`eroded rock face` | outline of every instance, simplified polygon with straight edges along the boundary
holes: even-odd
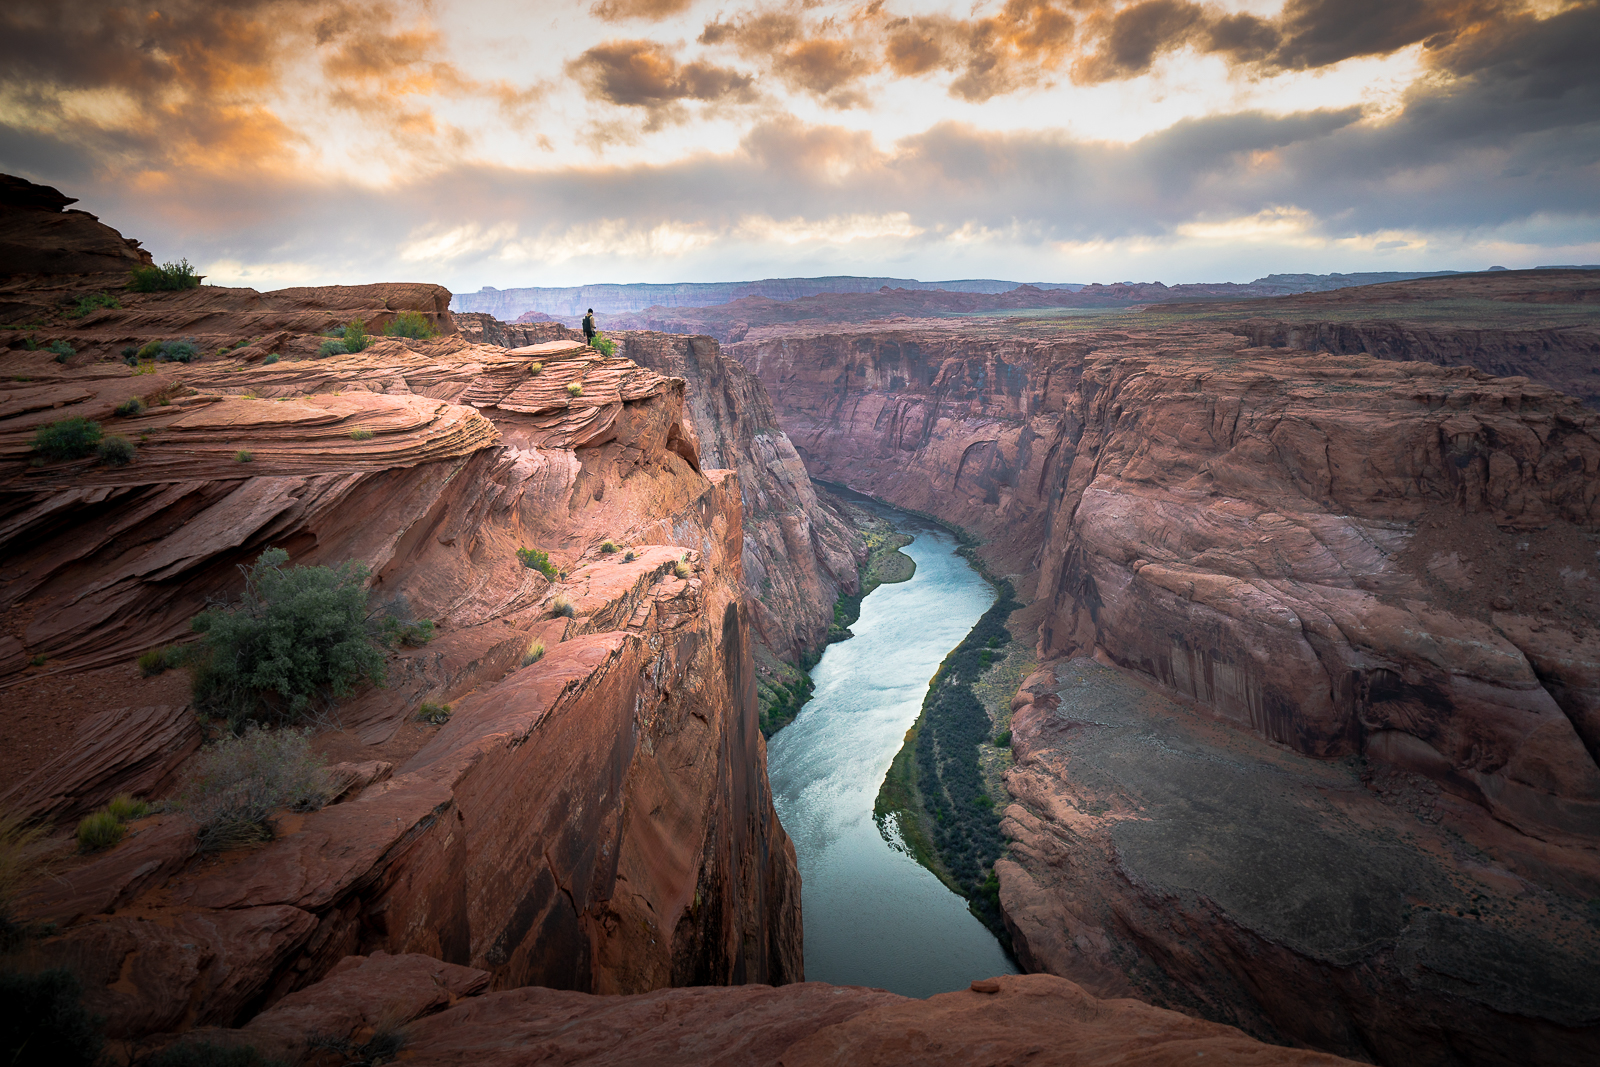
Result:
[[[38,946],[40,960],[79,968],[113,1037],[240,1023],[356,954],[426,952],[443,966],[474,968],[498,988],[537,982],[600,992],[634,992],[671,984],[794,981],[803,976],[794,852],[770,805],[749,650],[753,619],[743,593],[744,519],[738,475],[708,466],[685,408],[684,382],[564,340],[513,351],[460,338],[378,340],[361,354],[297,359],[320,342],[293,317],[255,349],[137,374],[119,362],[48,363],[14,351],[6,359],[33,372],[0,406],[0,547],[11,561],[0,597],[9,624],[0,671],[13,684],[36,655],[65,676],[183,637],[206,597],[238,589],[237,567],[275,545],[307,565],[356,558],[370,566],[375,605],[439,627],[432,643],[390,656],[388,688],[364,691],[341,710],[340,802],[304,815],[284,814],[275,841],[250,849],[193,860],[193,827],[174,815],[135,825],[125,841],[26,900],[30,913],[65,925]],[[114,712],[20,790],[31,805],[65,820],[118,789],[163,796],[182,775],[174,765],[199,738],[189,709]],[[116,468],[84,460],[29,464],[37,427],[68,416],[90,417],[138,442],[134,462]],[[308,323],[351,317],[375,299],[400,305],[396,286],[369,291],[273,294],[263,315],[303,305]],[[205,289],[152,296],[158,323],[199,301],[218,312],[257,295]],[[424,701],[454,705],[454,715],[426,743],[396,750],[396,735]],[[518,561],[519,547],[544,549],[558,570],[553,579]],[[135,395],[148,402],[142,414],[117,417],[113,409]]]

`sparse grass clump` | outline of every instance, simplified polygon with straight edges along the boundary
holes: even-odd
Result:
[[[75,417],[52,423],[40,428],[33,439],[33,448],[43,457],[50,460],[63,461],[80,459],[92,453],[100,443],[102,432],[98,422],[79,417]]]
[[[49,343],[46,349],[54,354],[54,358],[57,363],[65,363],[77,354],[77,350],[65,340],[58,340]]]
[[[116,297],[106,292],[102,292],[79,298],[73,309],[66,313],[66,317],[76,319],[85,317],[94,311],[103,308],[120,308],[120,302]]]
[[[536,375],[542,372],[543,368],[542,362],[532,362],[528,368],[528,373],[531,375]]]
[[[176,263],[167,263],[161,266],[142,266],[134,269],[130,274],[128,289],[137,292],[176,291],[199,287],[200,277],[185,257]]]
[[[521,666],[526,667],[542,659],[547,649],[541,640],[534,640],[527,648],[521,660]]]
[[[550,580],[555,580],[557,572],[555,565],[550,561],[548,553],[544,551],[530,548],[522,547],[517,550],[517,557],[524,567],[537,570],[544,574]]]
[[[424,315],[416,311],[404,311],[395,316],[386,326],[384,332],[385,336],[415,339],[428,339],[436,336],[437,332]]]
[[[29,662],[31,666],[37,667],[44,666],[47,661],[47,657],[43,653],[37,654],[30,658]]]
[[[116,796],[109,802],[105,810],[121,821],[126,822],[143,818],[150,813],[150,806],[146,801],[138,799],[127,793],[123,793]]]
[[[624,558],[624,562],[634,562],[638,557],[638,553],[632,549],[626,551]]]
[[[244,463],[248,463],[253,462],[254,457],[252,452],[247,450],[240,450],[235,453],[234,457],[237,462]]]
[[[179,798],[183,808],[198,821],[201,850],[214,851],[272,838],[274,814],[285,809],[308,811],[321,807],[327,800],[327,782],[322,760],[310,750],[310,730],[283,729],[265,730],[251,724],[241,736],[230,735],[203,749],[193,758],[194,772]]]
[[[435,637],[435,625],[430,619],[412,620],[404,620],[390,616],[384,620],[381,631],[385,645],[397,642],[405,647],[423,647]]]
[[[195,617],[191,625],[203,638],[194,681],[196,704],[203,709],[226,716],[237,725],[248,719],[282,722],[299,720],[319,706],[347,697],[361,681],[384,682],[384,657],[368,628],[365,584],[369,571],[363,564],[350,560],[336,567],[288,567],[288,553],[276,548],[266,550],[245,572],[245,588],[238,604],[210,609]]]
[[[76,835],[79,850],[86,853],[103,850],[117,844],[126,835],[126,830],[119,819],[107,810],[101,810],[84,817],[78,824]]]
[[[107,466],[120,467],[131,463],[136,457],[136,449],[132,441],[122,436],[112,436],[103,439],[97,447],[96,454],[101,463]]]
[[[571,618],[575,615],[575,609],[569,598],[563,595],[557,595],[551,602],[551,610],[555,616]]]
[[[349,435],[353,440],[360,441],[371,440],[374,436],[373,430],[362,428],[350,431]]]
[[[144,402],[138,397],[132,397],[117,406],[114,410],[115,414],[122,417],[135,417],[142,414],[146,410]]]
[[[575,398],[581,396],[583,391],[583,387],[581,383],[577,382],[570,382],[565,388],[569,396]]]
[[[442,725],[451,718],[452,711],[449,705],[441,705],[425,702],[421,706],[415,717],[417,721],[421,722],[427,725]]]
[[[323,358],[338,355],[348,354],[349,350],[343,340],[333,339],[328,339],[321,342],[318,349],[318,357]]]
[[[692,576],[692,569],[686,560],[679,560],[674,565],[674,573],[677,578],[687,580]]]
[[[186,660],[186,650],[180,645],[167,645],[159,648],[149,650],[141,654],[136,661],[143,677],[151,677],[162,673],[166,670],[182,666]]]
[[[601,552],[605,554],[612,554],[618,551],[619,547],[617,543],[608,539],[601,544]]]

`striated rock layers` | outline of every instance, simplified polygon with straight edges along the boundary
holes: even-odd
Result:
[[[1221,325],[1198,323],[1145,333],[1083,330],[1055,340],[967,340],[947,334],[904,333],[798,336],[728,348],[767,384],[783,425],[812,472],[963,526],[990,541],[983,551],[1000,570],[1017,574],[1043,659],[1094,653],[1226,723],[1313,758],[1363,757],[1428,782],[1498,820],[1497,862],[1568,902],[1600,895],[1595,846],[1600,836],[1600,669],[1596,526],[1600,516],[1600,418],[1545,386],[1462,368],[1256,348]],[[1257,998],[1228,1018],[1296,1040],[1318,1040],[1256,985]],[[1070,829],[1069,819],[1034,789],[1024,813]],[[1148,936],[1215,944],[1223,929],[1171,927]],[[1037,855],[1017,861],[1031,876],[1066,892]],[[1419,1013],[1385,1004],[1397,1032],[1421,1027]],[[1034,964],[1069,974],[1064,956],[1037,952]],[[1060,793],[1071,791],[1071,764],[1050,766]],[[1200,967],[1173,972],[1196,989],[1209,979]],[[1133,931],[1111,926],[1109,952]],[[1249,963],[1212,961],[1248,976]]]
[[[358,355],[294,359],[318,340],[299,331],[405,286],[282,296],[202,288],[108,310],[82,327],[87,337],[160,336],[203,306],[217,335],[275,330],[272,356],[261,346],[145,369],[97,360],[88,338],[73,363],[12,348],[0,420],[1,685],[19,692],[121,668],[127,709],[103,708],[56,757],[6,795],[4,805],[64,821],[119,789],[168,797],[198,739],[191,710],[144,700],[131,655],[182,635],[207,596],[238,590],[237,566],[276,545],[305,565],[359,559],[371,567],[374,605],[439,627],[431,643],[390,655],[387,687],[361,692],[318,732],[317,746],[338,755],[341,802],[304,815],[283,814],[276,840],[252,849],[196,858],[193,825],[174,812],[141,821],[118,847],[55,872],[22,902],[27,917],[61,924],[34,954],[84,975],[88,1004],[115,1038],[239,1023],[358,952],[418,953],[485,972],[494,989],[534,983],[608,994],[671,986],[801,979],[799,887],[792,848],[770,805],[748,636],[754,623],[741,586],[744,520],[738,474],[706,466],[685,408],[684,382],[564,340],[513,352],[448,335],[432,341],[382,339]],[[73,415],[93,419],[136,444],[132,463],[30,462],[31,437],[42,424]],[[554,581],[518,562],[517,548],[546,549],[559,570]],[[424,700],[454,709],[437,729],[410,722]],[[136,396],[145,406],[120,416],[113,410]]]

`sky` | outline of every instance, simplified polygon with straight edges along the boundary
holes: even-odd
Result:
[[[505,0],[154,0],[8,0],[0,10],[0,170],[57,187],[165,261],[186,257],[214,283],[258,287],[407,280],[439,282],[455,291],[602,282],[710,281],[841,274],[1052,281],[1244,281],[1273,272],[1473,269],[1600,262],[1600,0],[877,0],[859,4],[819,0],[587,0],[570,4]]]

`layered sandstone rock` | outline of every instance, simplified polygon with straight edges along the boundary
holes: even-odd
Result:
[[[677,983],[787,982],[801,978],[799,890],[792,849],[770,805],[748,640],[753,621],[742,591],[743,515],[737,474],[706,467],[684,407],[684,382],[566,341],[513,352],[448,335],[432,341],[382,339],[360,354],[308,360],[319,338],[295,331],[296,319],[255,349],[140,373],[117,362],[49,363],[35,353],[8,352],[8,369],[29,371],[0,408],[0,543],[11,561],[0,595],[7,627],[0,685],[76,675],[183,636],[208,597],[238,589],[238,566],[279,545],[298,563],[366,562],[378,609],[437,624],[433,642],[391,654],[388,687],[357,694],[318,742],[347,753],[336,783],[341,802],[304,815],[283,814],[273,842],[196,861],[192,825],[172,814],[135,826],[123,844],[58,874],[24,901],[28,914],[64,924],[36,953],[85,975],[86,1000],[116,1038],[242,1021],[356,953],[425,951],[445,965],[479,968],[497,988],[537,982],[599,992],[633,992]],[[159,798],[183,775],[172,766],[198,739],[191,709],[166,707],[138,714],[191,725],[168,736],[127,711],[110,712],[16,794],[64,821],[119,787]],[[31,465],[31,438],[41,425],[72,415],[92,418],[137,442],[134,462],[113,468],[88,459]],[[200,290],[157,297],[139,313],[169,323],[194,301],[219,311],[256,295]],[[324,294],[342,318],[397,287]],[[423,701],[454,704],[454,715],[437,731],[407,724]],[[318,326],[332,316],[311,293],[280,297],[272,314],[303,305]],[[559,568],[554,581],[518,562],[518,547],[543,548]],[[148,402],[142,414],[116,417],[112,409],[134,395]],[[260,324],[245,311],[218,330]],[[570,617],[552,611],[558,595],[574,604]]]
[[[324,982],[286,998],[239,1031],[204,1030],[194,1035],[216,1044],[250,1046],[287,1059],[306,1052],[309,1035],[356,1050],[384,1034],[404,1034],[404,1058],[431,1064],[656,1064],[662,1067],[928,1064],[961,1067],[976,1063],[1188,1065],[1200,1061],[1247,1065],[1339,1065],[1351,1062],[1325,1054],[1264,1045],[1232,1029],[1125,999],[1098,1000],[1071,982],[1049,976],[1010,976],[974,982],[972,989],[919,1001],[872,989],[805,983],[787,986],[672,990],[622,997],[604,997],[534,988],[478,995],[487,976],[416,955],[349,957]]]

